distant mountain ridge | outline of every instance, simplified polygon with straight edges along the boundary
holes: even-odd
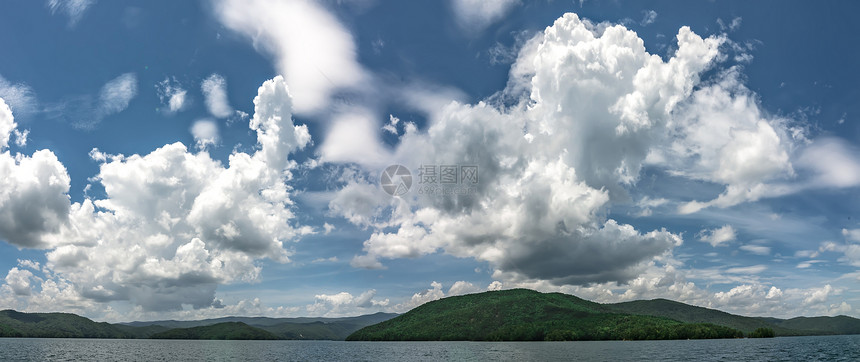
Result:
[[[780,321],[775,323],[777,326],[795,330],[800,330],[808,332],[819,332],[822,334],[860,334],[860,324],[857,319],[849,316],[840,315],[832,317],[823,316],[817,317],[797,317]]]
[[[224,322],[211,325],[191,327],[192,328],[177,328],[153,334],[148,338],[155,339],[182,339],[205,340],[272,340],[283,339],[272,333],[262,329],[250,326],[241,322]]]
[[[661,298],[662,299],[632,301],[605,305],[611,309],[631,314],[661,316],[689,323],[710,323],[727,326],[748,333],[758,328],[772,328],[777,336],[821,335],[844,334],[860,334],[860,320],[847,316],[823,317],[797,317],[789,319],[784,319],[768,317],[747,317],[735,315],[717,310],[694,306]]]
[[[166,321],[134,322],[111,324],[103,322],[99,323],[77,315],[66,313],[24,313],[11,310],[2,310],[0,314],[0,337],[65,338],[157,338],[180,339],[296,339],[319,340],[342,340],[358,329],[398,316],[392,313],[380,313],[351,317],[331,318],[315,317],[285,318],[251,317],[228,317],[191,321]]]
[[[228,322],[241,322],[253,326],[273,326],[285,323],[305,324],[318,322],[327,323],[364,323],[364,321],[373,321],[372,324],[380,322],[397,316],[399,314],[378,312],[379,313],[350,317],[304,317],[282,318],[260,317],[238,317],[234,316],[197,320],[186,321],[168,320],[122,322],[117,324],[139,327],[157,325],[173,328],[186,328],[209,325]]]

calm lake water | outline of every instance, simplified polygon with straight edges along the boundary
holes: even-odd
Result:
[[[521,361],[569,360],[608,361],[642,360],[657,361],[860,361],[860,335],[850,336],[787,337],[768,339],[649,341],[549,342],[349,342],[327,341],[191,341],[169,340],[47,339],[0,339],[0,360],[76,361],[81,360],[120,361],[235,360],[294,361],[332,360],[337,361],[390,361],[394,360],[427,361],[445,360],[464,361],[510,360]]]

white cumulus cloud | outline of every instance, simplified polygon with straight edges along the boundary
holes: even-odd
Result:
[[[389,299],[375,299],[377,292],[373,289],[364,292],[357,296],[347,292],[342,292],[335,294],[319,294],[315,296],[315,302],[305,308],[310,315],[315,315],[331,317],[342,316],[352,316],[360,314],[366,314],[375,309],[387,307],[390,302]]]
[[[683,243],[681,236],[663,229],[641,231],[606,216],[614,204],[631,200],[629,190],[638,184],[643,167],[653,167],[684,182],[709,183],[722,187],[722,192],[711,200],[673,200],[657,197],[640,199],[638,216],[646,216],[665,205],[677,205],[680,213],[692,213],[708,207],[726,208],[742,203],[796,192],[805,179],[823,177],[819,184],[853,185],[851,169],[836,172],[837,166],[853,165],[850,149],[843,148],[827,153],[846,156],[818,169],[798,160],[798,156],[827,144],[823,141],[808,143],[806,132],[785,118],[771,115],[762,109],[757,95],[744,85],[740,67],[712,70],[722,65],[725,35],[701,37],[685,26],[675,34],[676,50],[666,58],[647,52],[641,37],[623,26],[604,23],[596,24],[568,13],[523,45],[511,69],[508,86],[498,94],[478,104],[434,100],[428,110],[428,128],[405,127],[393,152],[346,151],[352,139],[372,140],[379,130],[356,121],[343,124],[341,142],[325,141],[322,154],[337,155],[328,161],[359,163],[367,176],[347,181],[328,206],[331,213],[374,232],[363,243],[363,253],[352,258],[353,267],[384,268],[384,259],[413,258],[433,253],[444,253],[489,263],[495,278],[508,282],[565,285],[630,282],[649,269],[649,263],[671,256],[672,250]],[[412,192],[395,199],[380,193],[373,179],[387,164],[404,164],[418,181],[424,165],[467,165],[477,167],[480,181],[465,192],[441,193]],[[716,246],[738,239],[732,225],[702,231],[696,238]],[[755,274],[761,269],[733,269],[723,280],[748,281],[739,271]],[[768,247],[750,244],[740,250],[762,255],[771,253]]]
[[[10,136],[17,127],[17,123],[14,121],[14,117],[11,109],[5,102],[1,97],[0,100],[0,152],[9,146],[9,140]]]
[[[31,283],[33,276],[32,272],[28,270],[15,267],[13,267],[7,274],[5,278],[6,285],[13,291],[15,295],[29,296],[32,292]]]
[[[218,304],[214,297],[216,285],[241,281],[252,282],[259,278],[260,268],[256,261],[263,258],[288,263],[291,252],[286,243],[299,237],[306,229],[293,224],[291,188],[287,183],[293,164],[287,156],[311,142],[306,126],[295,125],[292,120],[290,95],[282,77],[277,77],[261,85],[255,100],[255,113],[248,127],[257,132],[258,150],[250,154],[238,152],[231,154],[227,165],[212,159],[206,152],[192,153],[181,143],[167,144],[145,155],[105,155],[95,150],[90,154],[100,163],[99,172],[90,182],[99,182],[105,189],[105,198],[68,204],[68,175],[50,151],[38,151],[31,157],[10,158],[7,153],[0,155],[0,169],[18,177],[0,179],[7,184],[0,188],[0,238],[21,246],[47,248],[44,281],[38,292],[17,301],[29,310],[39,310],[51,299],[55,309],[67,303],[78,308],[89,308],[103,302],[124,301],[148,311],[180,310],[184,304],[199,309]]]
[[[49,150],[38,150],[31,156],[19,154],[12,155],[7,149],[10,135],[17,131],[11,108],[0,98],[0,176],[0,215],[0,239],[19,247],[43,247],[46,243],[42,234],[57,231],[68,219],[70,178],[65,168],[59,161],[55,154]]]
[[[707,230],[703,230],[699,232],[699,240],[710,244],[715,247],[722,244],[733,241],[737,239],[736,230],[730,225],[725,225],[719,228]]]
[[[664,230],[642,232],[604,216],[614,200],[626,198],[625,186],[636,182],[651,145],[661,140],[678,104],[689,97],[698,81],[698,74],[708,68],[718,54],[721,38],[702,38],[683,27],[678,34],[678,52],[667,61],[647,53],[638,35],[622,26],[597,26],[568,13],[537,38],[538,46],[525,45],[514,67],[518,74],[528,74],[528,105],[501,110],[483,102],[470,106],[454,102],[434,109],[427,131],[406,130],[392,158],[416,172],[420,165],[477,165],[480,181],[471,192],[452,195],[414,195],[401,199],[409,206],[394,205],[391,220],[380,220],[379,226],[399,225],[394,231],[379,229],[364,242],[365,254],[354,257],[353,266],[381,267],[381,259],[416,257],[437,251],[488,262],[495,268],[494,276],[508,280],[547,280],[560,285],[629,280],[637,276],[649,261],[683,243],[679,236]],[[358,210],[344,213],[340,202],[338,212],[343,215],[368,215]],[[513,87],[524,87],[516,81]]]
[[[202,119],[194,122],[190,130],[195,140],[196,146],[199,150],[205,150],[209,147],[217,145],[219,141],[219,136],[217,123],[215,121],[207,119]]]

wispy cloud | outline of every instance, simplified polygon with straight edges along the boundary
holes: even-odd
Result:
[[[17,117],[33,113],[37,111],[37,102],[35,94],[31,87],[23,83],[13,83],[0,76],[0,96],[10,107],[16,116]]]
[[[520,0],[452,0],[451,4],[456,20],[461,27],[469,32],[480,32],[488,26],[502,18],[517,5],[520,4]]]
[[[338,258],[335,256],[327,258],[318,258],[313,260],[312,263],[334,263],[338,262]]]
[[[176,79],[175,77],[169,77],[158,83],[157,83],[155,87],[165,113],[172,114],[182,110],[185,108],[188,102],[187,92]]]
[[[649,25],[655,22],[658,15],[656,11],[652,10],[645,10],[647,11],[643,11],[643,19],[640,21],[640,25],[645,26]]]
[[[59,12],[69,17],[69,26],[72,27],[78,23],[88,8],[97,2],[94,0],[48,0],[48,6],[52,14]]]
[[[390,133],[397,136],[398,132],[397,127],[400,120],[399,118],[392,115],[389,115],[389,122],[384,125],[383,124],[382,130]]]
[[[225,118],[231,115],[233,110],[228,101],[226,88],[227,84],[225,78],[217,73],[213,73],[201,83],[201,88],[204,95],[207,108],[210,114],[218,118]]]
[[[729,22],[728,23],[724,21],[720,18],[717,19],[717,23],[718,25],[722,31],[734,31],[738,29],[741,25],[742,21],[742,17],[735,17]]]
[[[85,94],[69,97],[59,102],[46,105],[44,109],[48,117],[66,120],[75,127],[81,129],[92,129],[105,118],[123,111],[129,106],[130,102],[137,94],[137,78],[135,74],[130,72],[121,75],[107,82],[101,89],[96,99],[92,94]]]
[[[744,245],[739,247],[739,249],[746,251],[753,254],[760,255],[764,255],[762,256],[769,255],[771,252],[771,248],[769,247],[758,245]]]
[[[133,73],[125,73],[113,79],[105,84],[102,88],[100,94],[100,102],[97,111],[101,115],[105,116],[121,112],[127,108],[131,99],[137,94],[137,76]]]
[[[752,275],[759,274],[764,271],[767,270],[767,266],[763,265],[753,265],[755,266],[739,267],[735,267],[726,269],[725,272],[731,274],[743,274]]]
[[[517,32],[514,37],[514,44],[507,46],[497,41],[487,52],[489,59],[491,65],[506,64],[510,64],[515,61],[520,51],[526,44],[526,43],[536,35],[533,31],[526,31]]]

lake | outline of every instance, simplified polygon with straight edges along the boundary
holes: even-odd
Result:
[[[295,361],[330,360],[358,361],[427,360],[481,361],[496,360],[534,361],[555,360],[617,361],[632,360],[667,361],[860,361],[860,335],[847,336],[783,337],[768,339],[645,341],[543,342],[352,342],[330,341],[213,341],[157,340],[75,339],[0,339],[0,360],[36,360],[63,361],[84,360],[117,361],[238,360]]]

